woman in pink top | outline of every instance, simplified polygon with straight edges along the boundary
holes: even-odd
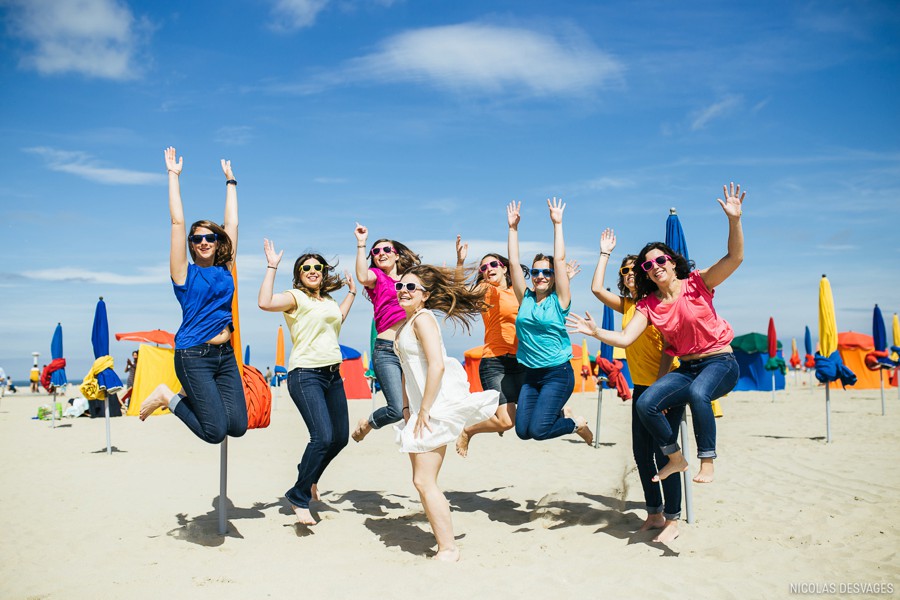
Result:
[[[732,183],[730,187],[724,186],[725,200],[717,199],[728,219],[729,231],[726,255],[708,269],[691,271],[691,264],[664,244],[657,242],[646,245],[638,255],[636,277],[637,303],[635,316],[621,333],[599,329],[587,313],[585,319],[571,314],[567,322],[573,331],[593,336],[610,345],[628,347],[651,323],[664,335],[667,345],[665,352],[680,359],[680,367],[660,378],[645,391],[635,405],[639,417],[669,460],[653,480],[658,481],[689,468],[677,442],[677,430],[671,427],[664,413],[670,408],[690,404],[701,467],[694,482],[705,483],[713,481],[713,460],[716,456],[716,425],[710,402],[730,392],[737,383],[739,371],[730,343],[734,335],[731,326],[717,314],[712,304],[714,289],[732,274],[743,261],[743,235],[740,221],[745,193]]]
[[[386,399],[386,406],[376,410],[367,418],[361,419],[351,436],[358,443],[373,429],[378,429],[402,420],[403,390],[401,365],[394,351],[394,341],[398,330],[405,321],[407,313],[399,306],[395,284],[405,271],[421,262],[420,257],[403,244],[389,239],[379,239],[372,246],[371,251],[366,252],[368,232],[367,228],[357,223],[354,233],[357,239],[356,274],[359,283],[364,286],[366,295],[373,305],[375,326],[377,334],[372,357],[373,369]]]

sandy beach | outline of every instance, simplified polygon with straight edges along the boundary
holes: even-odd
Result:
[[[824,390],[801,387],[778,393],[775,403],[765,392],[732,393],[723,400],[724,418],[719,419],[716,483],[694,487],[695,524],[680,523],[681,536],[668,546],[650,542],[653,534],[634,534],[644,517],[643,499],[630,448],[630,405],[605,392],[599,449],[589,448],[574,435],[546,442],[522,442],[512,434],[475,436],[466,460],[449,451],[440,481],[451,502],[462,558],[459,564],[439,564],[426,558],[434,543],[411,480],[408,457],[398,453],[391,433],[378,430],[360,444],[351,442],[321,480],[322,500],[311,508],[322,521],[313,528],[296,526],[282,493],[292,484],[308,433],[288,396],[277,396],[271,426],[229,441],[229,534],[218,536],[215,506],[219,487],[219,448],[200,443],[174,416],[156,417],[144,423],[132,417],[112,419],[113,455],[106,455],[104,419],[66,419],[56,428],[31,418],[48,397],[20,393],[0,399],[0,431],[5,459],[0,467],[2,550],[0,557],[0,598],[290,598],[458,598],[462,596],[504,598],[643,597],[668,598],[776,598],[849,584],[891,586],[887,597],[900,595],[900,526],[893,517],[900,512],[900,473],[896,467],[900,408],[895,387],[887,390],[887,416],[882,417],[878,390],[832,391],[832,444],[825,444]],[[576,393],[569,405],[594,424],[596,395]],[[369,411],[370,401],[350,401],[351,424]]]

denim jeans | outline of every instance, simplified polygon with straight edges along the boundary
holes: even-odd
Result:
[[[679,406],[690,405],[699,458],[716,458],[716,424],[710,401],[725,395],[735,387],[739,374],[739,368],[733,353],[723,353],[701,359],[681,362],[679,368],[665,375],[648,388],[636,403],[637,412],[642,422],[651,433],[656,443],[661,447],[664,454],[668,455],[680,450],[677,441],[678,430],[670,425],[663,410]]]
[[[231,343],[215,345],[205,343],[183,349],[176,349],[174,360],[175,370],[186,396],[176,395],[169,403],[170,410],[179,418],[201,439],[212,444],[217,444],[224,440],[225,436],[240,437],[246,432],[248,422],[247,411],[242,382]]]
[[[479,369],[479,375],[483,390],[496,390],[500,392],[499,404],[517,403],[521,389],[525,380],[525,367],[518,362],[514,353],[496,357],[484,357],[480,360]]]
[[[403,391],[402,371],[399,359],[393,349],[395,343],[389,340],[376,339],[373,352],[373,369],[386,400],[387,405],[376,410],[369,416],[369,423],[375,430],[402,420]]]
[[[650,432],[640,420],[636,407],[638,400],[648,387],[635,384],[632,405],[632,449],[644,495],[648,514],[663,513],[666,519],[673,520],[680,519],[682,490],[680,477],[670,476],[660,482],[653,482],[652,478],[669,460],[655,443]],[[684,410],[683,406],[669,409],[665,415],[670,427],[677,431],[680,425]]]
[[[297,467],[298,477],[293,487],[284,494],[292,504],[302,508],[308,508],[311,497],[311,486],[317,483],[328,465],[348,443],[349,427],[347,401],[338,363],[332,367],[314,368],[295,368],[289,372],[287,385],[289,393],[309,431],[309,442]]]
[[[574,388],[574,373],[570,363],[567,362],[557,366],[537,369],[526,368],[525,380],[520,393],[517,407],[515,429],[519,438],[524,439],[546,440],[575,432],[575,420],[561,416],[561,410],[568,400]]]

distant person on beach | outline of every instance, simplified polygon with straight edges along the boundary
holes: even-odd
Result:
[[[0,398],[4,397],[7,387],[8,380],[6,374],[2,367],[0,367]]]
[[[133,388],[136,371],[137,367],[138,355],[138,350],[133,351],[130,359],[128,359],[125,367],[125,371],[127,375],[127,381],[126,386],[129,388]]]
[[[266,366],[266,371],[264,375],[264,379],[266,383],[267,386],[270,386],[273,375],[274,375],[270,367]]]
[[[182,307],[183,319],[175,338],[175,370],[183,389],[176,393],[161,383],[141,405],[140,417],[143,421],[159,408],[169,408],[199,438],[214,445],[220,442],[227,436],[240,437],[246,432],[248,421],[243,386],[230,340],[234,329],[231,307],[235,288],[231,272],[237,249],[238,218],[237,185],[230,162],[223,159],[221,165],[225,178],[226,195],[224,226],[205,220],[194,222],[187,237],[179,181],[183,163],[182,157],[176,160],[176,148],[170,147],[164,152],[168,173],[171,228],[170,273],[175,295]],[[185,249],[185,237],[193,261],[189,263]]]
[[[367,252],[368,228],[357,223],[354,233],[357,243],[355,270],[358,282],[363,286],[365,295],[373,303],[375,328],[377,333],[372,356],[372,366],[386,400],[386,406],[376,409],[369,417],[360,420],[351,437],[357,442],[362,441],[369,432],[402,420],[403,389],[400,363],[394,351],[394,338],[405,318],[405,313],[398,303],[394,284],[408,269],[420,263],[420,257],[403,244],[394,240],[381,238],[373,243],[371,249]]]
[[[460,555],[454,536],[449,503],[436,482],[444,459],[447,445],[457,439],[465,426],[488,419],[497,410],[499,393],[493,390],[471,394],[465,372],[459,361],[447,356],[439,324],[433,310],[442,312],[468,329],[469,322],[484,309],[483,295],[468,288],[463,277],[458,277],[453,270],[426,265],[417,265],[407,270],[395,285],[395,292],[406,317],[395,338],[395,349],[402,367],[404,394],[401,410],[405,423],[398,436],[401,452],[409,453],[414,482],[437,543],[436,560],[457,561]]]
[[[31,393],[39,393],[40,389],[39,383],[41,370],[40,371],[36,365],[31,368],[29,378],[30,383]]]
[[[571,365],[572,354],[571,343],[564,323],[571,307],[570,281],[568,276],[556,277],[556,273],[566,273],[565,247],[562,222],[565,203],[555,198],[547,201],[554,233],[554,255],[537,254],[533,259],[531,271],[532,289],[527,288],[523,272],[514,268],[509,270],[513,289],[520,306],[516,319],[516,332],[518,339],[517,360],[526,367],[525,380],[519,395],[515,424],[516,434],[522,439],[546,440],[576,432],[589,446],[593,441],[593,435],[583,416],[571,418],[565,406],[574,388],[574,372]],[[519,248],[518,231],[521,203],[511,202],[507,207],[509,260],[512,265],[519,264]]]
[[[626,350],[628,366],[634,386],[631,409],[632,449],[644,495],[648,516],[639,530],[663,529],[652,541],[666,543],[678,537],[678,521],[680,517],[682,492],[680,477],[669,477],[661,482],[653,481],[653,476],[669,461],[656,444],[650,431],[643,423],[637,413],[638,400],[651,385],[670,370],[673,363],[673,356],[663,352],[664,339],[657,329],[651,325]],[[604,278],[611,252],[616,248],[616,237],[610,228],[602,232],[600,240],[600,255],[592,283],[592,292],[605,305],[622,314],[622,324],[623,330],[634,317],[636,310],[635,300],[637,293],[635,283],[637,255],[625,255],[620,267],[617,287],[621,295],[615,294],[604,288]],[[666,417],[672,429],[678,431],[685,407],[681,406],[667,410]]]
[[[652,324],[666,339],[665,352],[680,359],[680,366],[651,385],[636,402],[639,417],[669,460],[652,480],[659,481],[686,470],[689,466],[677,442],[678,429],[670,424],[666,411],[689,403],[701,463],[699,472],[692,480],[699,483],[713,482],[716,453],[716,425],[711,402],[731,391],[737,383],[739,369],[730,344],[734,336],[732,326],[717,314],[713,306],[714,289],[731,275],[743,261],[744,244],[741,224],[742,204],[746,194],[733,184],[723,186],[725,199],[717,199],[728,220],[727,253],[712,266],[702,270],[692,270],[693,264],[661,242],[648,243],[638,255],[635,282],[637,302],[635,315],[621,333],[600,329],[587,312],[585,319],[575,314],[567,318],[571,331],[593,336],[607,344],[627,348]]]
[[[297,467],[298,477],[293,487],[285,494],[300,524],[314,526],[317,522],[309,510],[310,500],[319,500],[318,483],[328,465],[348,443],[349,423],[347,400],[340,371],[342,356],[338,340],[342,324],[348,315],[356,296],[356,287],[348,271],[343,280],[319,253],[305,253],[295,261],[293,269],[293,289],[274,294],[275,275],[284,251],[276,253],[273,242],[266,239],[263,244],[268,267],[258,295],[258,305],[262,310],[283,313],[293,343],[288,366],[288,391],[309,431],[309,442]],[[349,292],[339,304],[330,294],[342,288],[345,281]]]

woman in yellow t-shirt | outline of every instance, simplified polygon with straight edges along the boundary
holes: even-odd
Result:
[[[309,431],[309,442],[299,464],[297,481],[285,495],[292,507],[300,524],[313,525],[317,523],[309,509],[309,501],[318,499],[317,483],[327,466],[348,443],[349,425],[346,395],[340,372],[342,357],[338,339],[342,323],[346,319],[356,294],[355,284],[347,271],[343,280],[319,253],[305,253],[296,260],[293,269],[293,288],[281,293],[273,293],[275,274],[283,254],[275,252],[273,243],[265,239],[264,246],[267,262],[266,275],[259,291],[258,306],[266,311],[283,313],[291,334],[293,346],[289,359],[288,390]],[[329,294],[341,288],[345,281],[350,291],[340,304]]]
[[[642,393],[660,377],[668,372],[672,365],[672,357],[663,353],[664,339],[658,330],[651,326],[626,350],[627,363],[634,386],[632,405],[632,449],[644,493],[648,515],[639,531],[662,529],[653,542],[669,542],[678,536],[677,524],[681,509],[681,483],[679,477],[669,477],[659,482],[652,481],[653,476],[669,461],[636,414],[635,406]],[[616,239],[613,231],[607,227],[601,234],[599,259],[592,282],[592,292],[603,304],[623,314],[622,325],[623,330],[635,313],[635,279],[636,255],[626,255],[619,270],[618,287],[621,295],[614,294],[603,287],[605,272],[611,252],[616,246]],[[684,409],[683,405],[675,409],[670,409],[666,416],[673,430],[679,427]]]

